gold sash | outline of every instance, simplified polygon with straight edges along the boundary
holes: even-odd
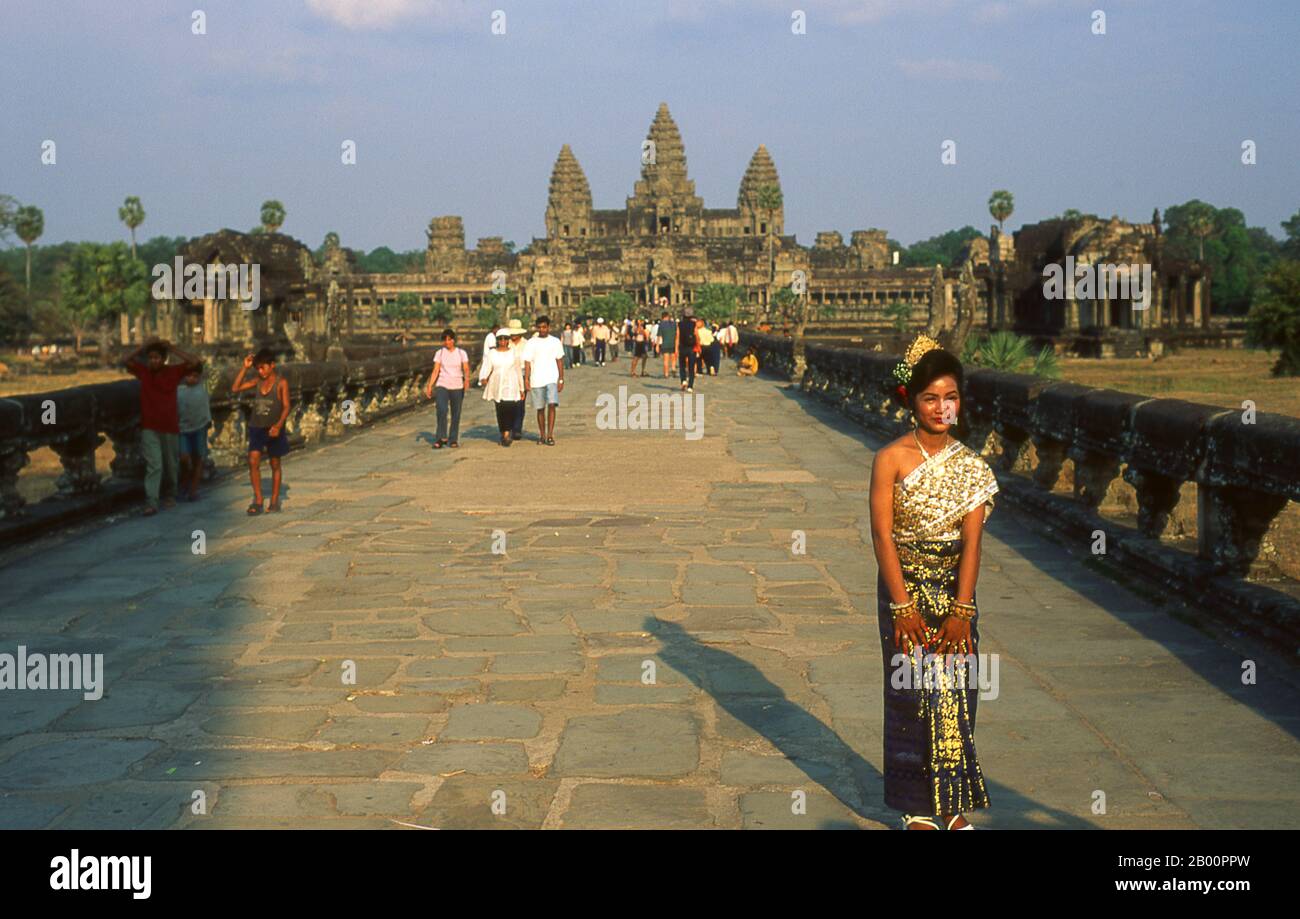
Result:
[[[926,540],[952,540],[961,538],[961,521],[967,513],[984,504],[986,520],[993,507],[993,496],[998,490],[996,478],[988,465],[980,456],[955,439],[946,447],[923,462],[894,487],[893,534],[896,546]]]

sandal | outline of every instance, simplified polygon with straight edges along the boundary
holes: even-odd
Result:
[[[247,514],[251,516],[263,513],[263,506],[259,503],[251,503],[247,509]]]
[[[555,441],[553,437],[548,437],[546,440],[546,444],[550,446],[555,446]]]
[[[440,449],[444,446],[445,442],[440,440],[435,442],[433,445],[433,449]]]
[[[268,512],[281,512],[281,506],[279,501],[274,501],[270,503],[268,509],[267,507]]]
[[[904,823],[905,829],[909,829],[914,824],[921,824],[935,830],[939,830],[940,828],[933,817],[929,816],[915,816],[905,814],[901,816]]]
[[[448,446],[452,448],[458,448],[460,444],[456,441],[451,441]]]
[[[955,814],[947,821],[946,830],[954,830],[953,824],[959,819],[964,819],[961,814]],[[959,830],[974,830],[975,828],[968,820],[965,826],[957,828]]]

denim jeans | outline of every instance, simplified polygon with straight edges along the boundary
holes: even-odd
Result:
[[[439,386],[435,388],[437,411],[437,441],[449,440],[454,442],[458,441],[459,427],[462,405],[464,396],[464,390],[459,388],[454,390]],[[449,403],[451,411],[451,425],[449,438],[447,428],[447,419]]]

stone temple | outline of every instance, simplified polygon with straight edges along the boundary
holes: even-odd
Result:
[[[452,306],[456,326],[474,325],[484,306],[514,316],[550,315],[561,320],[580,314],[584,300],[621,290],[633,298],[646,315],[657,314],[656,301],[665,297],[674,313],[692,302],[700,285],[730,283],[746,291],[740,319],[752,321],[767,316],[777,290],[801,282],[810,318],[837,325],[884,332],[895,320],[885,307],[905,304],[908,327],[936,332],[964,323],[977,332],[1007,327],[1089,353],[1108,353],[1096,340],[1143,328],[1148,336],[1194,337],[1210,330],[1209,278],[1203,266],[1165,258],[1158,223],[1137,225],[1085,217],[1028,225],[1011,237],[993,230],[970,243],[955,267],[899,267],[884,229],[854,229],[847,245],[839,231],[819,231],[811,248],[784,232],[784,211],[764,189],[781,189],[777,167],[766,146],[759,144],[739,180],[734,208],[706,208],[689,176],[683,138],[666,104],[659,105],[643,143],[640,175],[621,208],[596,209],[582,165],[568,143],[562,146],[553,166],[543,217],[544,235],[515,252],[498,237],[481,238],[468,250],[460,215],[436,216],[429,222],[423,272],[380,274],[359,272],[352,251],[334,246],[318,261],[303,244],[281,233],[249,235],[224,229],[191,242],[181,253],[189,262],[261,261],[265,308],[250,316],[233,303],[161,303],[157,331],[196,344],[282,338],[287,320],[294,331],[337,339],[391,333],[381,307],[407,293],[427,307],[438,301]],[[1069,256],[1093,261],[1109,258],[1152,263],[1154,271],[1154,307],[1136,319],[1130,304],[1117,302],[1045,303],[1041,294],[1043,265]],[[504,285],[507,299],[494,298]]]

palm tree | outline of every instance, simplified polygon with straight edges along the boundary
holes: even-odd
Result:
[[[136,258],[136,228],[143,223],[146,215],[139,198],[134,196],[130,196],[125,199],[123,206],[118,211],[119,219],[126,224],[130,231],[131,239],[131,258]]]
[[[284,206],[278,200],[267,200],[262,204],[260,217],[262,226],[267,233],[276,233],[283,224],[286,215]]]
[[[28,296],[30,301],[31,283],[31,256],[33,243],[42,235],[44,227],[44,219],[43,212],[35,206],[24,206],[17,209],[15,213],[13,223],[15,231],[18,236],[26,246],[26,287]]]
[[[1014,211],[1014,198],[1011,192],[1006,190],[997,190],[992,193],[988,202],[989,213],[998,221],[1000,231],[1002,230],[1004,221],[1010,217]]]
[[[1204,243],[1207,238],[1214,235],[1215,229],[1214,211],[1211,206],[1197,201],[1195,206],[1189,204],[1186,220],[1186,226],[1190,234],[1198,239],[1199,249],[1198,261],[1204,261]]]
[[[768,243],[768,254],[770,278],[770,286],[775,287],[775,269],[773,249],[774,211],[783,207],[783,195],[778,185],[765,185],[758,188],[756,195],[756,203],[759,208],[767,212],[766,226]]]

